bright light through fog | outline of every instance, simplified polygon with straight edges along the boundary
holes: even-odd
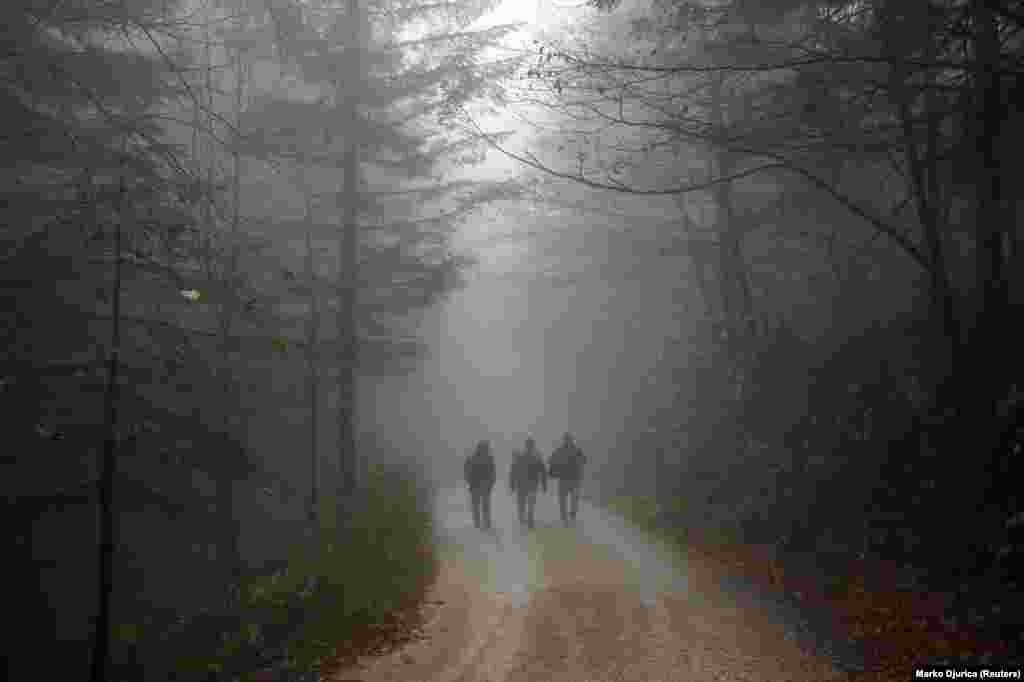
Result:
[[[543,0],[506,0],[482,20],[489,25],[518,23],[535,24],[537,19],[539,6]]]
[[[504,0],[494,10],[477,21],[474,27],[478,29],[501,24],[523,24],[524,29],[550,28],[556,24],[578,16],[587,9],[585,0]]]

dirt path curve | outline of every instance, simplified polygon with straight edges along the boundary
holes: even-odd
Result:
[[[538,503],[538,529],[528,532],[519,530],[511,498],[500,487],[494,494],[495,532],[488,534],[472,528],[465,490],[445,491],[438,499],[436,512],[444,543],[440,576],[428,600],[424,637],[389,655],[362,661],[359,667],[333,677],[333,682],[530,682],[541,680],[572,682],[666,682],[683,680],[820,681],[846,679],[846,675],[821,659],[802,651],[783,627],[761,610],[740,604],[722,591],[709,566],[694,556],[673,560],[663,548],[652,546],[617,518],[594,506],[583,503],[577,528],[563,528],[556,524],[556,502],[549,494]]]

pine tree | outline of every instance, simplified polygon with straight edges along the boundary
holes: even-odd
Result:
[[[274,17],[282,53],[298,66],[302,80],[319,94],[303,102],[271,93],[252,109],[247,129],[262,133],[246,137],[247,152],[317,169],[324,183],[341,169],[342,183],[334,205],[324,209],[338,221],[337,315],[334,332],[339,366],[339,501],[345,502],[354,491],[356,472],[355,375],[363,360],[357,351],[364,330],[382,320],[428,304],[436,292],[446,289],[459,261],[447,253],[443,236],[450,226],[480,203],[515,192],[513,186],[483,187],[466,182],[438,182],[433,175],[438,164],[453,155],[473,150],[472,140],[441,141],[436,119],[470,98],[484,94],[490,83],[513,68],[511,63],[480,64],[477,55],[493,40],[507,32],[508,27],[479,32],[460,30],[487,11],[493,3],[371,3],[364,7],[356,2],[276,3]]]
[[[46,472],[51,491],[23,487],[12,504],[23,524],[54,505],[97,503],[100,509],[97,573],[98,597],[93,643],[91,679],[110,678],[112,610],[116,602],[113,566],[123,550],[116,531],[123,508],[155,503],[175,507],[157,490],[122,471],[118,461],[130,450],[141,414],[139,386],[152,383],[156,373],[150,360],[140,361],[155,345],[131,319],[141,300],[155,294],[174,301],[182,282],[173,263],[190,224],[188,203],[180,191],[193,182],[180,163],[181,151],[165,139],[158,112],[165,103],[183,96],[178,78],[184,61],[170,43],[177,6],[170,2],[97,3],[89,2],[42,3],[15,1],[2,7],[4,53],[0,108],[10,126],[0,142],[4,152],[4,270],[5,351],[0,367],[4,382],[4,402],[27,428],[11,434],[33,453],[64,451],[62,443],[75,442],[78,452],[97,453],[99,477],[77,474],[71,458],[63,457]],[[27,476],[34,463],[26,458],[20,470]],[[104,396],[102,411],[94,402],[96,389]],[[68,537],[69,552],[77,549],[77,539]],[[69,610],[92,610],[82,603],[69,606]]]

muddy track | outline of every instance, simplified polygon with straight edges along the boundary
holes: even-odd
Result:
[[[334,677],[334,682],[357,680],[365,682],[533,682],[539,680],[590,682],[705,680],[841,680],[849,677],[827,657],[803,645],[785,616],[762,596],[741,585],[724,586],[712,564],[694,556],[673,560],[614,517],[593,506],[584,505],[578,528],[561,528],[547,520],[555,516],[553,500],[544,499],[537,512],[544,521],[534,531],[524,532],[515,526],[511,500],[496,493],[494,503],[496,532],[484,533],[472,528],[461,490],[439,499],[437,514],[445,550],[440,577],[431,594],[423,638],[389,655],[362,661],[361,666]]]

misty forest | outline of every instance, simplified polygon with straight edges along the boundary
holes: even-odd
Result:
[[[0,33],[0,212],[0,394],[8,680],[315,681],[910,680],[917,669],[1024,668],[1024,466],[1024,365],[1018,321],[1024,300],[1024,234],[1018,183],[1024,170],[1024,0],[4,0]]]

